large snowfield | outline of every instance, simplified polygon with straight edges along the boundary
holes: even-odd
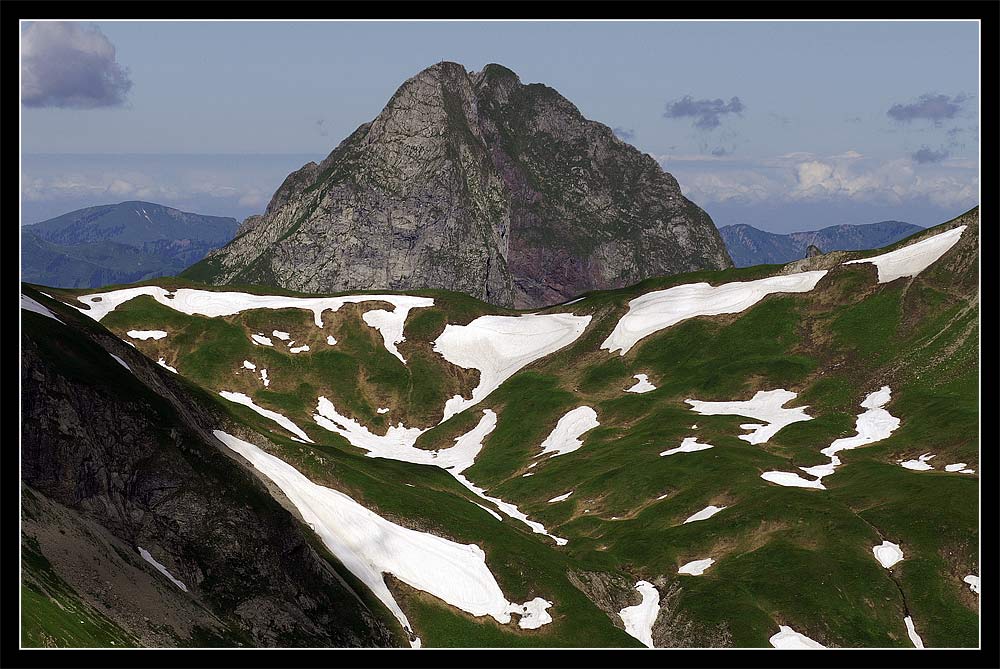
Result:
[[[290,465],[247,442],[216,429],[213,434],[228,447],[248,460],[254,467],[277,485],[338,560],[384,603],[408,631],[411,625],[386,586],[383,575],[389,573],[414,588],[430,594],[474,616],[490,616],[503,625],[510,622],[512,612],[521,614],[519,626],[530,629],[551,619],[545,610],[552,604],[538,597],[522,605],[508,601],[486,563],[484,551],[475,544],[460,544],[435,535],[406,528],[391,522],[362,506],[343,493],[315,484]]]
[[[782,428],[793,423],[813,419],[805,411],[806,407],[784,408],[785,405],[796,397],[796,393],[782,389],[767,391],[759,391],[748,401],[702,401],[690,399],[685,400],[692,410],[704,415],[736,415],[748,417],[766,422],[766,424],[741,424],[742,429],[750,430],[749,434],[739,436],[739,438],[753,444],[765,443]]]
[[[844,265],[866,263],[874,264],[877,269],[879,283],[886,283],[902,277],[915,276],[939,259],[958,242],[967,226],[963,225],[884,254],[872,257],[844,262]]]
[[[622,609],[619,614],[624,624],[626,632],[640,641],[649,648],[653,648],[652,629],[660,610],[659,601],[660,597],[656,588],[647,581],[641,580],[636,583],[635,589],[643,596],[640,604]]]

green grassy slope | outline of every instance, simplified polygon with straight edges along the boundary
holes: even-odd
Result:
[[[745,281],[779,273],[773,265],[652,279],[625,289],[592,293],[576,304],[543,311],[593,315],[586,332],[572,345],[527,367],[479,404],[420,436],[418,447],[443,448],[474,425],[487,407],[498,413],[498,424],[466,476],[570,541],[562,548],[509,517],[500,522],[470,502],[478,500],[442,469],[374,458],[312,421],[318,395],[329,397],[338,409],[381,435],[393,424],[428,428],[439,422],[444,399],[473,389],[478,374],[446,363],[431,347],[446,323],[464,323],[498,309],[464,296],[431,290],[436,306],[411,311],[400,348],[407,366],[386,351],[379,335],[359,317],[382,303],[348,304],[317,329],[308,310],[257,310],[222,319],[185,316],[142,296],[124,304],[100,323],[123,338],[129,329],[167,329],[166,339],[132,342],[153,360],[161,357],[210,394],[225,390],[248,393],[258,405],[282,413],[307,432],[316,445],[295,443],[281,427],[243,407],[216,399],[231,416],[269,436],[279,455],[318,482],[341,490],[395,522],[482,546],[499,584],[512,602],[541,596],[553,602],[553,623],[529,632],[468,616],[425,594],[397,585],[395,592],[425,646],[639,646],[566,578],[570,570],[602,571],[655,581],[661,592],[674,586],[678,610],[695,629],[726,628],[736,646],[764,646],[782,623],[828,646],[911,647],[902,618],[910,614],[927,647],[978,646],[978,601],[961,578],[978,572],[978,476],[943,471],[946,463],[963,462],[978,472],[978,211],[911,237],[916,240],[962,223],[971,225],[959,243],[919,276],[878,285],[873,265],[835,266],[810,293],[772,295],[739,314],[694,318],[647,336],[623,357],[598,348],[637,295],[686,283]],[[884,384],[893,390],[887,410],[902,423],[889,439],[839,455],[844,464],[824,480],[825,491],[776,486],[760,478],[761,472],[824,464],[820,450],[839,437],[852,436],[861,400]],[[683,400],[738,400],[775,387],[794,391],[813,419],[786,427],[764,445],[738,440],[745,417],[696,415]],[[560,416],[581,404],[595,408],[600,422],[577,451],[528,466]],[[285,330],[312,350],[292,355],[279,340],[273,349],[252,344],[250,333]],[[906,558],[890,572],[879,565],[870,550],[884,539],[900,544]],[[680,564],[709,556],[717,562],[700,577],[677,575]],[[897,461],[935,452],[935,471],[910,472]],[[714,449],[659,457],[690,435]],[[646,373],[658,389],[646,394],[624,393],[637,373]],[[710,504],[729,507],[707,521],[683,524],[684,519]],[[269,388],[241,364],[245,358],[268,370]],[[200,285],[174,279],[144,282],[169,288]],[[68,303],[87,290],[50,292]],[[571,498],[551,505],[546,500],[571,490]],[[248,292],[289,294],[250,286]]]

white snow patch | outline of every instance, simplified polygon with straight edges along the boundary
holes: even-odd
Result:
[[[650,382],[649,383],[647,374],[637,374],[632,377],[638,380],[634,385],[627,389],[626,392],[639,393],[644,393],[652,391],[657,387]]]
[[[884,539],[882,544],[873,547],[873,554],[878,561],[884,568],[888,569],[900,561],[905,559],[899,545],[885,540]]]
[[[969,474],[975,474],[975,470],[973,469],[963,469],[958,473]]]
[[[412,587],[430,594],[474,616],[490,615],[502,625],[511,621],[511,613],[521,613],[523,628],[534,628],[551,620],[543,611],[550,603],[536,599],[524,604],[511,603],[507,600],[486,563],[484,551],[475,544],[463,545],[432,534],[412,530],[390,522],[359,504],[345,494],[315,484],[290,465],[251,444],[216,429],[214,435],[233,450],[239,453],[280,488],[333,554],[385,604],[408,632],[410,625],[385,583],[383,574],[390,573]]]
[[[963,580],[963,582],[967,583],[972,591],[977,594],[980,594],[980,577],[975,575],[967,575]]]
[[[498,520],[498,521],[502,521],[502,517],[497,513],[491,509],[487,507],[477,503],[475,504]]]
[[[634,588],[643,596],[640,604],[622,609],[619,614],[625,626],[626,633],[641,641],[647,648],[654,648],[652,637],[652,628],[658,616],[660,608],[659,603],[660,596],[656,588],[650,583],[644,580],[639,580]]]
[[[669,496],[669,494],[663,494],[657,498],[657,501],[663,500]]]
[[[136,339],[143,340],[151,339],[157,340],[164,338],[169,334],[167,332],[160,330],[149,330],[145,331],[135,330],[131,330],[126,333],[129,337]]]
[[[911,616],[907,616],[903,618],[906,625],[908,635],[915,648],[923,649],[924,645],[920,636],[916,631]]]
[[[159,572],[165,576],[176,586],[186,593],[188,590],[185,584],[173,576],[165,566],[152,557],[150,553],[145,549],[141,547],[137,547],[138,551],[143,558],[145,560],[156,568]]]
[[[289,349],[291,353],[296,353],[308,351],[311,349],[308,345],[301,345],[297,347],[292,347]]]
[[[682,566],[678,570],[678,574],[687,574],[696,576],[701,575],[714,563],[714,559],[709,558],[689,562]]]
[[[530,472],[522,475],[522,477],[529,477],[534,475],[534,473],[530,473]]]
[[[252,334],[251,338],[255,344],[257,344],[269,346],[273,346],[272,340],[269,338],[261,334]]]
[[[529,314],[518,316],[482,316],[465,325],[448,324],[434,343],[434,351],[439,353],[449,362],[465,369],[477,369],[480,373],[479,383],[468,400],[457,394],[446,402],[442,422],[463,410],[480,402],[512,375],[525,366],[570,344],[581,335],[591,320],[591,316],[577,316],[570,314]]]
[[[286,341],[290,339],[290,333],[277,330],[273,330],[271,335],[281,340]]]
[[[814,649],[821,649],[825,648],[824,646],[806,636],[794,631],[790,626],[780,625],[779,632],[770,637],[769,641],[774,648],[795,650]]]
[[[693,452],[710,449],[714,447],[713,445],[705,443],[700,443],[697,441],[697,437],[688,437],[683,440],[681,445],[677,447],[660,453],[660,456],[670,456],[678,453]]]
[[[256,295],[247,293],[184,289],[170,291],[154,286],[144,286],[101,293],[90,294],[77,297],[80,301],[90,306],[89,310],[79,309],[84,313],[99,321],[119,305],[140,295],[149,295],[161,304],[190,315],[196,314],[211,317],[235,315],[245,310],[298,308],[312,310],[316,327],[323,328],[322,313],[327,310],[338,311],[344,304],[377,301],[388,302],[396,308],[391,312],[380,310],[370,311],[363,315],[364,322],[380,331],[387,349],[402,360],[394,346],[402,340],[403,326],[410,309],[434,306],[433,298],[385,294],[301,298],[297,297]]]
[[[481,449],[483,439],[496,428],[497,415],[491,410],[487,409],[475,428],[455,439],[455,446],[445,449],[431,451],[414,447],[416,440],[426,430],[404,427],[402,423],[388,429],[385,435],[375,435],[356,421],[341,415],[325,397],[320,397],[314,419],[321,426],[344,437],[353,445],[367,451],[368,457],[377,457],[434,466],[444,469],[463,485],[478,496],[495,504],[503,513],[528,525],[534,532],[548,536],[559,545],[564,545],[567,540],[548,533],[544,526],[531,520],[514,505],[499,499],[486,495],[485,490],[472,483],[461,474],[472,465]]]
[[[270,382],[267,373],[267,369],[260,369],[260,376],[264,387],[268,387]]]
[[[540,445],[542,450],[534,457],[539,457],[547,453],[553,453],[552,457],[566,454],[578,450],[584,443],[579,437],[586,432],[599,426],[596,412],[590,406],[581,406],[570,411],[561,417],[552,431]]]
[[[846,264],[871,263],[876,265],[878,276],[878,283],[886,283],[902,277],[915,276],[942,257],[959,239],[967,226],[963,225],[893,251],[877,256],[844,262]]]
[[[554,503],[563,501],[567,499],[571,496],[573,491],[570,491],[566,493],[552,498],[547,502]]]
[[[255,364],[250,362],[251,361],[244,360],[243,362],[243,366],[245,369],[252,370],[256,370],[256,366]]]
[[[164,357],[160,357],[157,361],[157,365],[158,364],[164,368],[176,374],[178,373],[177,369],[167,364]]]
[[[21,309],[31,311],[58,321],[58,322],[63,323],[53,312],[46,307],[29,296],[22,294],[21,295],[20,305]]]
[[[326,339],[328,345],[334,345],[338,342],[337,341],[332,335],[328,335]]]
[[[387,407],[381,407],[377,409],[377,413],[379,414],[383,414],[388,413],[390,409]]]
[[[232,402],[248,407],[260,415],[273,421],[301,439],[308,443],[313,443],[306,433],[302,430],[289,419],[280,413],[268,410],[255,404],[250,397],[242,393],[237,393],[226,391],[221,391],[219,395]]]
[[[821,490],[827,489],[823,485],[820,479],[812,480],[806,479],[795,473],[775,471],[769,471],[762,474],[761,478],[773,483],[788,487],[814,488]]]
[[[954,472],[959,471],[967,467],[967,463],[956,463],[945,466],[945,471],[950,472]]]
[[[721,507],[710,505],[686,519],[683,524],[704,520],[705,520],[715,515],[715,514],[728,507],[724,506]]]
[[[891,400],[891,389],[887,386],[882,386],[879,390],[868,394],[860,405],[867,410],[858,415],[856,421],[856,434],[851,437],[841,438],[834,441],[820,452],[830,458],[830,462],[822,465],[799,468],[809,474],[816,477],[815,481],[804,479],[797,474],[785,472],[766,472],[761,478],[781,485],[825,489],[821,482],[822,477],[831,475],[843,463],[836,454],[841,451],[853,449],[880,441],[889,437],[900,425],[900,419],[893,416],[882,407]]]
[[[703,415],[738,415],[766,421],[766,425],[744,424],[739,427],[753,431],[749,434],[738,437],[752,444],[765,443],[782,428],[793,423],[813,419],[804,411],[809,407],[782,408],[783,406],[795,398],[798,394],[782,389],[768,391],[759,391],[748,401],[712,402],[688,399],[684,401],[691,405],[692,410]]]
[[[934,470],[933,466],[926,462],[936,456],[934,455],[925,453],[918,457],[919,458],[905,461],[900,461],[899,464],[905,468],[917,471],[921,471]]]
[[[114,354],[109,353],[109,355],[113,358],[130,372],[132,372],[131,368],[128,365],[123,359],[118,356]]]
[[[746,282],[733,282],[714,287],[704,282],[683,285],[642,295],[629,301],[629,311],[621,318],[608,338],[602,343],[601,348],[613,353],[617,349],[623,357],[638,341],[651,334],[696,316],[738,313],[752,306],[771,293],[795,293],[811,291],[827,271],[813,271],[789,275],[782,275]]]

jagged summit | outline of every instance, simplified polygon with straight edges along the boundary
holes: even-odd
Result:
[[[544,84],[523,84],[516,72],[492,63],[473,73],[460,64],[443,60],[421,71],[401,84],[377,118],[360,126],[319,163],[310,163],[285,178],[263,215],[247,218],[234,241],[188,270],[184,276],[217,284],[256,283],[303,291],[440,288],[457,290],[502,306],[533,307],[554,304],[588,290],[621,287],[655,275],[732,266],[718,231],[707,214],[681,194],[677,181],[648,156],[618,139],[606,125],[585,119],[575,105]]]

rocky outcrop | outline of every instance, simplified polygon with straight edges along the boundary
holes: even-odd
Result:
[[[457,63],[442,62],[424,70],[401,85],[377,118],[359,127],[320,164],[310,163],[287,177],[261,217],[248,218],[232,242],[189,269],[182,276],[217,284],[259,283],[308,292],[355,290],[440,288],[460,291],[501,306],[535,307],[557,303],[587,290],[623,287],[651,276],[733,266],[710,216],[682,195],[676,180],[651,157],[618,139],[607,126],[585,119],[574,105],[548,86],[521,83],[517,75],[500,65],[487,65],[482,72],[468,72]]]
[[[22,528],[24,543],[34,549],[25,554],[25,586],[65,610],[86,610],[92,618],[114,622],[117,637],[136,645],[350,646],[357,647],[401,645],[402,639],[386,624],[387,615],[363,588],[352,588],[309,531],[272,497],[262,483],[222,451],[209,430],[226,420],[206,400],[130,347],[67,309],[60,316],[67,326],[27,311],[23,312],[22,367],[22,477],[25,499]],[[186,588],[177,587],[140,555],[141,546]],[[50,645],[75,645],[76,639],[59,639],[46,629],[36,631]]]

